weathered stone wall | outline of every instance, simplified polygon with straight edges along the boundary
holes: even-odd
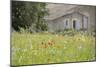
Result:
[[[80,6],[79,12],[87,16],[88,16],[88,31],[94,31],[95,30],[96,22],[96,7],[94,6]]]
[[[95,14],[96,10],[95,11],[96,7],[94,6],[79,6],[76,11],[77,12],[70,13],[72,14],[67,14],[54,20],[48,22],[48,27],[49,31],[63,30],[65,29],[65,24],[66,20],[68,20],[68,24],[67,28],[69,29],[73,29],[73,20],[76,20],[76,25],[77,23],[76,28],[78,30],[83,28],[82,23],[83,25],[83,16],[89,17],[88,18],[88,29],[86,30],[90,31],[94,31],[95,30],[96,22],[96,12]]]
[[[50,29],[49,30],[51,29],[51,27],[53,28],[54,31],[56,31],[56,30],[64,30],[65,29],[66,20],[68,21],[68,24],[66,29],[73,29],[73,20],[75,20],[78,21],[76,22],[78,25],[76,25],[76,29],[81,29],[82,28],[82,16],[78,14],[75,13],[75,14],[65,15],[65,16],[58,18],[52,21],[51,24],[50,23],[48,24]],[[52,24],[52,26],[51,27],[50,26]],[[53,25],[54,27],[52,27]],[[50,25],[49,24],[50,24]]]

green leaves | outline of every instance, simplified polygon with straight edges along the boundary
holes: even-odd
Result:
[[[19,31],[21,26],[23,28],[25,29],[28,28],[26,29],[33,28],[33,30],[38,31],[40,30],[41,31],[47,30],[47,25],[45,19],[44,21],[44,16],[48,14],[47,13],[45,6],[46,8],[46,4],[45,3],[33,2],[18,1],[12,1],[12,27],[17,31]],[[34,27],[31,25],[36,25]]]

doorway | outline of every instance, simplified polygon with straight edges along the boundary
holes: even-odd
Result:
[[[73,20],[73,29],[76,29],[76,20]]]

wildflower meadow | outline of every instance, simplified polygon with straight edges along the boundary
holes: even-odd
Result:
[[[87,34],[83,33],[79,33],[72,35],[67,35],[69,34],[64,35],[60,34],[44,33],[33,33],[35,34],[27,33],[23,33],[13,32],[12,35],[11,41],[12,40],[11,44],[12,48],[11,47],[12,54],[11,52],[12,58],[11,56],[12,65],[22,65],[39,64],[47,64],[56,63],[73,62],[90,61],[95,61],[96,56],[95,51],[96,53],[95,48],[96,48],[95,45],[95,37],[92,35]]]

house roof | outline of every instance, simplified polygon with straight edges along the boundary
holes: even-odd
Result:
[[[79,9],[76,9],[77,5],[73,5],[65,4],[57,4],[53,3],[55,4],[48,3],[47,7],[46,7],[49,11],[49,15],[44,18],[47,20],[53,20],[67,14],[69,14],[73,12],[73,8],[74,10],[74,11]]]

